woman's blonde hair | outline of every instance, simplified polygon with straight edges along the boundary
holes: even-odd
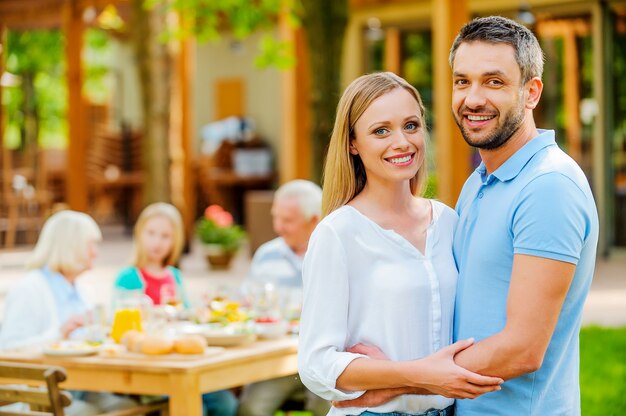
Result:
[[[89,268],[90,243],[99,241],[103,238],[100,229],[94,220],[87,214],[80,212],[68,210],[63,210],[52,215],[46,222],[43,227],[27,267],[31,269],[46,267],[65,276],[79,273]]]
[[[184,241],[184,229],[181,215],[177,208],[168,203],[158,202],[147,206],[140,214],[134,228],[134,238],[132,264],[138,267],[144,267],[147,261],[147,257],[144,248],[141,244],[141,235],[145,225],[149,219],[156,217],[161,216],[169,220],[173,229],[173,242],[171,250],[169,254],[164,260],[163,266],[176,265],[182,252]]]
[[[338,104],[335,122],[326,159],[323,176],[323,189],[322,212],[324,216],[347,203],[360,193],[364,187],[367,179],[365,169],[359,155],[352,155],[349,149],[350,143],[354,138],[354,128],[357,121],[371,104],[376,99],[396,88],[402,88],[409,92],[415,99],[420,110],[420,116],[423,126],[425,122],[425,109],[418,91],[404,79],[391,72],[383,72],[364,75],[354,80],[344,92]],[[426,182],[427,172],[425,158],[422,154],[422,164],[415,177],[410,180],[410,190],[413,195],[420,195],[423,191]]]

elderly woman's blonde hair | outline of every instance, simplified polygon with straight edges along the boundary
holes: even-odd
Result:
[[[90,244],[102,240],[102,235],[100,229],[94,220],[87,214],[80,212],[68,210],[63,210],[52,215],[46,222],[43,227],[27,267],[31,269],[46,267],[65,276],[76,274],[88,269],[90,260]]]
[[[184,227],[182,218],[180,213],[176,207],[168,203],[158,202],[147,206],[140,214],[134,228],[134,239],[132,264],[138,267],[145,267],[147,262],[147,257],[145,249],[141,244],[141,235],[147,222],[152,218],[161,216],[167,219],[171,223],[173,231],[173,241],[171,250],[168,256],[165,258],[162,266],[176,265],[178,261],[182,251],[184,243]]]
[[[423,126],[425,125],[425,109],[418,91],[404,79],[391,72],[383,72],[364,75],[354,80],[344,92],[338,104],[336,117],[327,155],[323,177],[323,189],[322,212],[324,216],[346,204],[362,191],[367,180],[364,167],[359,155],[352,155],[349,150],[350,143],[354,138],[354,128],[356,123],[373,101],[385,94],[397,88],[402,88],[408,92],[415,98],[420,111],[419,115]],[[425,186],[427,175],[426,162],[423,154],[420,154],[421,165],[415,177],[410,180],[410,190],[413,195],[421,195]]]

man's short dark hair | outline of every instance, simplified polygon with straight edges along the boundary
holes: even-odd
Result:
[[[541,78],[543,70],[544,58],[541,48],[537,39],[531,31],[522,25],[512,20],[499,16],[490,16],[474,19],[463,26],[456,37],[450,50],[449,61],[452,68],[458,47],[462,44],[477,41],[497,44],[502,43],[511,45],[515,52],[515,57],[521,72],[522,84],[535,77]]]

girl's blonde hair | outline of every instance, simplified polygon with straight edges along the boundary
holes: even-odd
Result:
[[[168,203],[158,202],[147,206],[140,214],[134,228],[134,238],[132,264],[138,267],[144,267],[147,262],[147,258],[144,247],[141,246],[141,235],[146,224],[149,219],[159,216],[164,217],[170,221],[173,229],[173,243],[169,255],[165,258],[162,266],[176,265],[182,252],[184,241],[184,228],[181,215],[177,208]]]
[[[354,128],[356,123],[373,101],[396,88],[402,88],[409,92],[415,99],[419,107],[422,126],[425,122],[425,109],[418,91],[404,79],[391,72],[383,72],[364,75],[354,80],[344,92],[338,104],[335,122],[326,159],[323,176],[323,186],[322,215],[327,215],[336,209],[346,204],[362,191],[367,180],[364,166],[359,155],[352,155],[349,150],[350,143],[354,138]],[[415,176],[410,181],[410,190],[413,195],[421,195],[425,186],[427,174],[425,158],[422,154],[422,164]]]
[[[26,266],[31,269],[47,267],[51,270],[67,276],[77,274],[89,268],[90,243],[99,241],[103,238],[100,229],[94,220],[87,214],[80,212],[68,210],[63,210],[52,215],[46,222],[43,227],[31,257]]]

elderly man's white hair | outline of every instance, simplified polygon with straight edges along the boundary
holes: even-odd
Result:
[[[321,218],[322,198],[322,189],[316,184],[307,180],[294,180],[284,184],[276,190],[274,201],[294,198],[297,201],[301,212],[307,221],[308,220],[314,217]]]

